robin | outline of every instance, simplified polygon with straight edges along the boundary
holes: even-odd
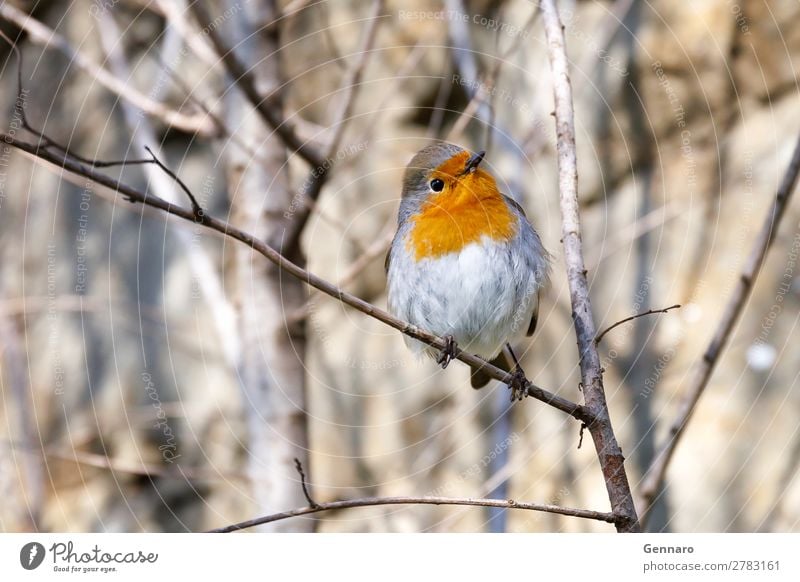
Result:
[[[420,150],[412,159],[405,170],[397,231],[386,259],[389,310],[396,316],[444,338],[447,346],[440,351],[406,336],[404,341],[412,351],[433,357],[445,369],[458,348],[478,355],[507,371],[514,365],[515,382],[512,386],[512,398],[521,397],[524,375],[509,343],[523,333],[532,335],[536,327],[540,293],[548,278],[549,266],[548,254],[520,205],[500,192],[494,177],[480,166],[486,152],[472,153],[451,143],[435,143]],[[491,378],[480,369],[472,369],[471,380],[473,388],[483,387]],[[504,347],[512,362],[505,358]]]

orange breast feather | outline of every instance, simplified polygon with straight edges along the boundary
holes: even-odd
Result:
[[[438,168],[430,177],[443,179],[446,185],[443,191],[432,195],[423,204],[419,213],[411,217],[413,226],[406,240],[406,248],[419,260],[438,257],[461,250],[465,246],[479,241],[485,236],[493,240],[502,241],[510,239],[516,232],[516,218],[500,193],[492,176],[480,169],[463,176],[457,176],[469,156],[465,153],[455,156]]]

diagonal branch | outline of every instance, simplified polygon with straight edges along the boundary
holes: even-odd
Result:
[[[149,115],[159,119],[167,125],[188,133],[196,133],[207,137],[217,135],[216,127],[206,115],[188,115],[170,108],[163,104],[148,97],[127,83],[115,76],[102,66],[94,62],[82,53],[71,46],[65,38],[39,21],[6,2],[0,4],[0,17],[25,31],[32,42],[47,48],[55,48],[65,55],[70,61],[89,74],[100,84],[115,94]]]
[[[283,270],[314,288],[367,315],[411,337],[440,350],[447,344],[444,339],[394,317],[387,312],[347,292],[298,266],[254,235],[204,213],[198,215],[192,210],[178,206],[147,192],[143,192],[95,170],[91,166],[21,140],[9,134],[0,133],[0,137],[6,144],[60,167],[64,170],[83,177],[122,194],[127,201],[151,207],[204,227],[245,244]],[[594,414],[587,408],[532,384],[527,383],[527,395],[546,403],[588,425],[595,420]],[[480,367],[490,377],[507,384],[514,382],[514,375],[490,364],[478,356],[459,350],[455,358],[473,367]]]
[[[587,424],[595,445],[613,511],[619,519],[616,524],[618,532],[638,532],[639,525],[624,464],[624,458],[613,431],[605,396],[600,359],[595,341],[596,331],[591,310],[591,305],[582,248],[577,190],[577,166],[572,91],[569,76],[563,29],[554,0],[542,0],[541,6],[553,79],[557,136],[560,202],[562,218],[562,236],[572,308],[572,315],[578,343],[581,377],[586,406],[594,417],[594,421]]]
[[[358,58],[346,75],[341,86],[343,91],[338,110],[331,124],[334,133],[329,143],[324,156],[326,163],[313,167],[305,183],[303,195],[305,203],[299,207],[285,235],[282,252],[289,257],[299,256],[300,238],[314,206],[329,176],[332,165],[352,112],[360,87],[362,77],[372,51],[377,34],[378,26],[382,18],[381,13],[384,7],[384,0],[373,0],[372,12],[360,46],[357,52]]]
[[[254,76],[239,59],[232,48],[228,47],[204,6],[202,0],[195,0],[190,2],[190,6],[203,31],[207,34],[224,65],[236,85],[250,102],[268,126],[272,128],[288,148],[295,151],[313,167],[321,167],[324,162],[324,157],[313,144],[303,141],[296,132],[294,125],[287,120],[282,118],[278,109],[274,107],[270,99],[260,94]]]
[[[553,505],[518,502],[513,500],[464,498],[430,497],[370,497],[324,503],[261,517],[212,530],[208,533],[229,533],[272,522],[315,513],[326,511],[360,507],[367,507],[389,505],[447,505],[491,507],[537,511],[606,522],[615,524],[616,516],[611,513],[564,507]]]
[[[800,172],[800,137],[798,139],[791,161],[779,187],[776,196],[749,255],[737,284],[726,306],[716,331],[701,360],[698,364],[693,380],[687,389],[678,413],[669,430],[667,440],[658,452],[643,479],[639,494],[641,499],[640,505],[643,509],[642,521],[646,522],[652,507],[661,491],[667,470],[676,448],[709,381],[724,348],[728,342],[734,326],[745,306],[766,255],[774,239],[778,226],[797,183]]]

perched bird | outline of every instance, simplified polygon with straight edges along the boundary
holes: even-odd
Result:
[[[516,379],[525,378],[508,343],[524,333],[531,336],[536,326],[540,292],[548,279],[549,259],[538,235],[517,203],[500,192],[493,176],[480,167],[486,152],[473,154],[457,145],[439,142],[425,147],[414,156],[405,170],[397,231],[386,259],[389,310],[398,317],[445,338],[448,347],[440,351],[406,336],[405,341],[412,351],[432,356],[444,368],[455,355],[455,348],[481,356],[507,371],[511,368],[502,353],[505,346],[513,362]],[[472,369],[471,384],[475,389],[483,386],[491,379],[481,370]],[[512,398],[520,395],[521,386],[512,386]]]

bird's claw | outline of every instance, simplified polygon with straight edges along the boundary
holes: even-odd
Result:
[[[524,372],[520,367],[516,367],[512,373],[512,380],[509,385],[511,391],[510,402],[520,401],[527,396],[527,389],[530,382],[526,377]]]
[[[445,346],[440,351],[436,360],[438,365],[439,365],[444,369],[449,365],[450,361],[456,357],[457,353],[457,348],[455,340],[452,335],[447,335],[443,338],[445,341]]]

